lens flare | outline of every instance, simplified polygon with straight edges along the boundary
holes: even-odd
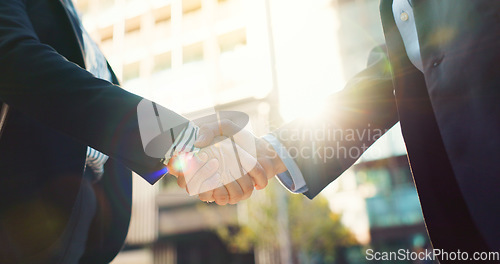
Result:
[[[185,158],[178,158],[174,163],[173,167],[175,171],[185,171],[185,170],[187,167],[187,160],[186,162]]]

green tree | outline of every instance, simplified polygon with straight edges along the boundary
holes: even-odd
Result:
[[[334,263],[340,249],[358,244],[353,235],[340,221],[340,215],[332,212],[329,207],[328,201],[320,195],[311,201],[303,195],[287,194],[289,231],[295,262],[299,263],[301,258],[315,258],[324,263]],[[266,189],[255,194],[243,204],[239,205],[245,207],[240,227],[236,228],[219,228],[218,232],[222,239],[226,241],[231,248],[236,251],[247,251],[254,247],[271,247],[278,248],[278,217],[277,188],[283,188],[272,181]]]

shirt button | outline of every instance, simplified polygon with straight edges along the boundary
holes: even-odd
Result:
[[[403,21],[407,21],[409,19],[409,15],[405,12],[402,12],[400,16],[400,19]]]

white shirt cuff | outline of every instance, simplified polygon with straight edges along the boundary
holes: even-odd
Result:
[[[281,143],[273,134],[268,134],[262,137],[270,143],[279,156],[286,167],[287,171],[283,173],[276,175],[280,183],[288,190],[293,193],[303,193],[309,190],[303,176],[299,168],[289,153]]]

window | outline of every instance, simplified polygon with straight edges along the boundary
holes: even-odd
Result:
[[[171,52],[168,52],[155,56],[154,61],[154,72],[156,72],[171,69],[172,64],[171,57]]]
[[[182,27],[184,33],[198,30],[203,27],[204,22],[201,10],[201,0],[184,0],[183,3]]]
[[[220,76],[221,80],[218,89],[219,92],[245,86],[249,80],[248,71],[245,65],[249,65],[248,60],[247,53],[244,48],[246,45],[246,29],[240,29],[218,36],[218,43],[220,50],[220,55],[219,59],[220,67]]]
[[[183,13],[185,14],[193,12],[195,12],[201,9],[202,5],[201,0],[183,0],[182,3]]]
[[[189,63],[203,60],[203,42],[199,42],[188,46],[183,47],[183,63],[185,64]]]
[[[113,50],[112,48],[113,46],[113,31],[114,29],[112,25],[107,27],[98,29],[98,33],[100,41],[100,47],[102,51],[106,56],[110,56]]]
[[[170,21],[171,17],[171,8],[170,6],[167,6],[154,10],[155,22],[155,24],[158,24]]]
[[[89,0],[79,0],[76,2],[77,10],[78,10],[83,14],[84,14],[88,13],[89,9]]]
[[[155,23],[155,38],[158,39],[163,39],[170,36],[171,34],[171,10],[170,6],[166,6],[166,7],[161,8],[154,11]]]
[[[115,1],[113,0],[100,0],[99,2],[98,0],[99,6],[99,7],[102,11],[104,9],[111,8],[115,3]]]
[[[113,25],[107,27],[99,29],[99,34],[101,39],[101,43],[112,40],[113,38]]]
[[[141,26],[140,22],[141,22],[140,16],[136,16],[138,17],[131,18],[126,20],[125,23],[125,33],[126,35],[130,34],[134,34],[136,32],[140,32],[140,28]]]
[[[142,17],[138,16],[136,17],[130,18],[125,21],[125,42],[124,40],[125,49],[128,50],[134,49],[140,46],[141,44],[141,18]]]
[[[138,79],[140,75],[140,62],[133,62],[135,63],[131,63],[124,66],[123,71],[123,81],[124,83],[135,79]]]
[[[218,37],[218,42],[220,49],[221,53],[232,51],[238,48],[246,45],[246,30],[244,29],[238,29],[240,30],[233,31],[229,33],[227,33]]]

